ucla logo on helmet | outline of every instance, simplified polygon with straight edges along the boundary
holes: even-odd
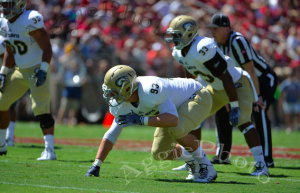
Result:
[[[183,29],[185,30],[189,29],[187,30],[190,31],[194,30],[195,26],[192,22],[187,22],[183,24]]]
[[[129,81],[128,82],[127,76],[123,76],[119,78],[115,81],[116,86],[121,87],[124,82],[126,82],[124,86],[127,85]]]

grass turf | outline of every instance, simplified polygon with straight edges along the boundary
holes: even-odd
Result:
[[[271,175],[270,178],[258,178],[249,176],[249,171],[250,165],[253,160],[253,157],[244,157],[247,162],[247,166],[242,168],[235,165],[215,165],[218,175],[217,180],[212,183],[206,184],[199,184],[186,181],[187,172],[181,171],[172,171],[172,168],[184,163],[176,161],[171,162],[167,161],[161,162],[153,160],[149,152],[144,152],[113,150],[109,155],[101,167],[100,178],[87,178],[83,176],[91,165],[93,161],[98,148],[97,146],[81,146],[55,145],[55,149],[58,161],[36,161],[36,159],[44,149],[44,145],[40,144],[25,144],[17,143],[15,147],[8,147],[8,155],[0,157],[0,192],[205,192],[300,192],[300,164],[299,160],[293,159],[275,159],[276,168],[270,168]],[[99,142],[106,130],[98,125],[85,125],[72,128],[64,126],[57,127],[55,133],[55,138],[99,138]],[[153,139],[154,128],[146,127],[128,127],[122,133],[119,139],[130,140],[144,140],[148,141]],[[273,133],[273,143],[274,147],[300,147],[300,135],[297,131],[287,135],[283,132]],[[41,138],[42,134],[37,123],[17,123],[15,133],[16,137],[34,137]],[[215,142],[215,133],[212,128],[211,130],[203,130],[202,134],[202,138],[209,141]],[[234,144],[246,145],[241,132],[233,131],[233,140]]]

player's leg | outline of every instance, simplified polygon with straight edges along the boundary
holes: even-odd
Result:
[[[23,76],[19,70],[17,70],[13,69],[8,75],[5,80],[5,85],[3,89],[3,93],[0,93],[0,155],[2,154],[6,154],[7,151],[6,140],[5,141],[6,136],[7,128],[9,125],[10,120],[9,107],[17,100],[28,90],[28,85],[26,81],[25,83]]]
[[[11,105],[9,109],[10,117],[10,121],[9,125],[7,129],[6,138],[6,142],[7,146],[14,146],[14,133],[16,118],[16,109],[15,109],[18,102],[17,100],[16,102],[15,102]]]
[[[209,182],[217,177],[217,174],[211,163],[209,161],[197,138],[189,133],[189,132],[202,123],[204,119],[208,116],[212,101],[210,94],[206,89],[200,90],[195,97],[190,99],[183,104],[178,111],[179,119],[178,125],[175,127],[168,128],[168,133],[175,141],[181,145],[180,149],[178,146],[165,156],[165,159],[173,159],[185,161],[189,165],[190,169],[190,174],[187,179],[193,179],[197,176],[200,169],[200,176],[194,182]],[[164,139],[159,140],[165,143],[164,137],[169,136],[164,133],[166,133],[166,128],[157,130],[155,139],[153,143],[152,154],[157,160],[162,158],[157,156],[166,151],[161,151],[160,147],[166,147],[169,145],[164,145],[157,143],[160,137]],[[194,162],[195,159],[198,163]],[[201,113],[199,118],[199,112]]]
[[[35,66],[28,69],[26,70],[26,74],[25,72],[23,76],[28,77],[29,81],[30,90],[31,92],[30,96],[32,103],[32,109],[35,115],[39,121],[44,137],[45,145],[45,149],[42,153],[40,158],[36,159],[39,160],[56,160],[56,156],[54,150],[54,120],[51,114],[50,113],[50,84],[51,74],[49,71],[47,74],[46,82],[42,85],[38,87],[35,86],[35,79],[29,79],[30,76],[35,73],[34,70],[39,66]]]
[[[259,135],[257,131],[251,122],[251,117],[253,106],[253,98],[254,96],[252,87],[248,78],[244,76],[242,76],[238,82],[241,86],[237,88],[237,92],[239,100],[240,116],[240,121],[238,125],[237,126],[244,136],[247,143],[249,147],[256,162],[256,170],[250,175],[269,175],[269,171],[264,160],[262,147],[261,144]]]
[[[230,126],[229,119],[229,113],[226,107],[225,106],[220,109],[220,110],[216,112],[215,117],[216,127],[217,145],[216,156],[214,157],[210,160],[212,164],[230,164],[230,160],[229,158],[231,149],[232,141],[232,130],[233,128],[231,124]]]
[[[199,126],[190,132],[190,134],[191,134],[196,137],[196,138],[199,142],[201,139],[201,128],[203,127],[203,123],[205,122],[203,122],[199,125],[201,126]],[[187,164],[186,163],[178,167],[172,169],[172,170],[179,171],[189,171],[189,168]]]

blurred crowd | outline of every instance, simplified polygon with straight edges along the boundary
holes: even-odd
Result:
[[[184,70],[172,59],[171,52],[164,41],[165,33],[171,20],[178,15],[187,14],[198,20],[200,26],[199,35],[211,37],[210,30],[204,26],[209,23],[213,14],[220,11],[229,16],[233,30],[240,32],[249,40],[260,55],[264,57],[268,64],[274,68],[282,81],[290,76],[292,71],[299,71],[300,61],[300,0],[294,0],[162,0],[118,0],[112,1],[90,0],[29,0],[28,5],[29,9],[35,9],[43,15],[46,28],[50,35],[53,51],[53,59],[51,63],[52,74],[57,74],[57,81],[65,83],[71,78],[76,85],[63,84],[63,97],[68,97],[72,91],[69,87],[83,87],[87,84],[99,83],[97,87],[101,90],[101,85],[106,71],[111,67],[118,64],[129,65],[135,69],[138,75],[152,75],[164,77],[184,77]],[[60,114],[67,105],[65,101],[61,101]],[[76,99],[84,98],[84,91]],[[300,72],[293,77],[298,81]],[[95,97],[101,98],[101,91]],[[72,105],[78,109],[80,105]],[[279,88],[279,93],[284,90]]]

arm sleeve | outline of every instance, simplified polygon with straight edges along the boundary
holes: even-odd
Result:
[[[206,68],[211,72],[213,76],[217,77],[227,69],[227,63],[225,59],[221,55],[218,51],[217,51],[214,56],[214,57],[207,61],[203,63]]]
[[[158,106],[158,107],[160,114],[167,113],[172,114],[178,117],[178,113],[176,108],[174,104],[168,96],[167,100]]]
[[[235,50],[237,55],[239,59],[240,65],[242,65],[249,62],[253,60],[252,54],[250,45],[251,46],[248,41],[248,40],[241,36],[237,36],[232,42],[232,49]]]
[[[122,127],[117,124],[116,118],[115,118],[110,128],[105,134],[103,138],[106,139],[107,139],[113,143],[114,144],[115,144],[119,136],[123,129]]]

